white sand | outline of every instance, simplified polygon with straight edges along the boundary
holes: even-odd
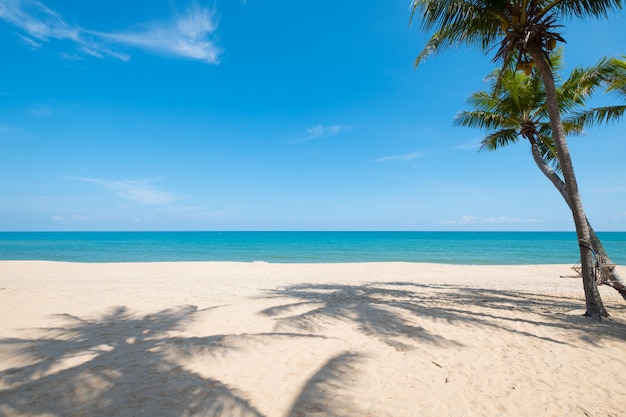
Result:
[[[516,266],[463,266],[397,263],[298,265],[255,263],[194,263],[82,264],[46,262],[0,262],[0,416],[511,416],[626,416],[626,303],[609,286],[600,289],[612,319],[599,323],[581,316],[584,310],[582,285],[568,265]]]

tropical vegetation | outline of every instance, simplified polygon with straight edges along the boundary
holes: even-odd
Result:
[[[534,160],[541,171],[554,185],[569,205],[565,183],[559,175],[560,169],[551,133],[550,124],[545,102],[545,90],[535,71],[523,72],[497,69],[486,78],[490,85],[489,90],[476,92],[468,99],[468,103],[474,110],[460,112],[455,121],[460,126],[480,128],[489,132],[481,143],[481,149],[494,150],[517,142],[522,139],[530,144]],[[586,69],[576,68],[567,79],[557,85],[557,94],[561,111],[564,117],[564,128],[567,135],[580,134],[586,126],[592,125],[597,121],[612,121],[620,119],[626,110],[626,106],[622,105],[585,109],[586,102],[598,88],[610,80],[614,80],[619,78],[624,61],[616,59],[603,59],[596,66]],[[588,224],[595,261],[596,280],[600,283],[612,286],[626,299],[626,284],[622,279],[592,227]],[[559,82],[558,72],[561,68],[562,53],[555,53],[551,57],[555,78]]]
[[[430,39],[415,61],[417,67],[425,58],[449,47],[468,45],[489,52],[496,48],[493,60],[500,62],[503,68],[529,67],[538,71],[544,85],[546,102],[555,150],[566,186],[566,191],[577,234],[581,258],[581,269],[586,305],[586,315],[597,318],[608,316],[600,295],[594,275],[594,262],[589,229],[571,160],[560,110],[550,54],[558,42],[566,42],[561,33],[562,21],[571,18],[606,18],[610,12],[621,8],[622,0],[412,0],[412,19],[419,18],[423,31],[432,32]]]

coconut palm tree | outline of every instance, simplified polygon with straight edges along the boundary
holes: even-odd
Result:
[[[496,70],[486,78],[490,81],[490,90],[473,93],[468,102],[475,110],[460,112],[455,121],[456,125],[481,128],[489,132],[482,142],[481,149],[496,150],[525,138],[530,145],[533,157],[540,170],[554,185],[569,206],[569,199],[564,182],[559,175],[560,167],[555,152],[545,100],[545,89],[536,73],[525,74],[506,70]],[[600,113],[602,118],[611,121],[622,117],[626,106],[615,106],[581,111],[586,101],[605,79],[613,79],[615,71],[619,69],[619,60],[605,60],[599,62],[595,67],[587,69],[575,69],[567,80],[556,86],[561,110],[565,117],[564,126],[566,134],[579,134],[585,126],[585,122],[590,123],[598,118],[594,113]],[[590,224],[588,224],[592,246],[596,259],[602,283],[614,287],[626,301],[626,284],[614,267],[605,267],[612,263],[602,244]],[[561,53],[552,56],[553,70],[559,70],[561,65]]]
[[[423,31],[434,31],[425,47],[416,59],[416,67],[429,55],[435,54],[448,47],[461,45],[476,46],[485,52],[497,48],[493,60],[502,62],[503,68],[524,67],[538,70],[544,85],[551,130],[556,152],[566,185],[566,189],[579,243],[587,315],[599,319],[608,315],[601,298],[594,276],[594,264],[589,230],[566,140],[566,136],[561,116],[550,56],[550,52],[557,42],[566,42],[559,32],[562,26],[559,21],[570,18],[606,17],[610,11],[621,8],[622,0],[413,0],[411,4],[412,18],[419,16]]]

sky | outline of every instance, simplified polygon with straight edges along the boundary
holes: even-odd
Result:
[[[483,78],[496,67],[490,54],[461,47],[430,58],[415,70],[412,63],[429,37],[410,18],[409,1],[377,1],[197,0],[0,0],[0,223],[0,231],[269,230],[500,230],[505,231],[574,230],[571,214],[559,194],[535,166],[528,146],[524,142],[493,152],[478,150],[485,132],[453,125],[456,113],[470,109],[465,101],[474,92],[488,87]],[[568,141],[584,206],[593,227],[599,231],[626,231],[626,121],[593,129]],[[565,21],[565,69],[596,63],[601,57],[625,54],[626,13],[621,11],[602,21]],[[611,97],[599,97],[596,103],[616,103]]]

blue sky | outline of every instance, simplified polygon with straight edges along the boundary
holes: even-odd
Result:
[[[560,196],[534,165],[528,147],[523,143],[495,152],[477,152],[483,132],[453,126],[454,115],[467,108],[465,101],[472,92],[486,88],[483,77],[494,68],[489,55],[462,49],[432,57],[414,71],[412,62],[427,38],[416,24],[409,26],[409,1],[336,1],[220,0],[190,2],[174,0],[99,1],[59,0],[0,0],[0,200],[0,230],[574,230],[571,216]],[[587,215],[596,230],[626,231],[626,155],[625,126],[623,122],[589,131],[586,136],[569,140]],[[606,21],[566,22],[566,67],[594,64],[601,56],[624,54],[625,16],[623,10]]]

